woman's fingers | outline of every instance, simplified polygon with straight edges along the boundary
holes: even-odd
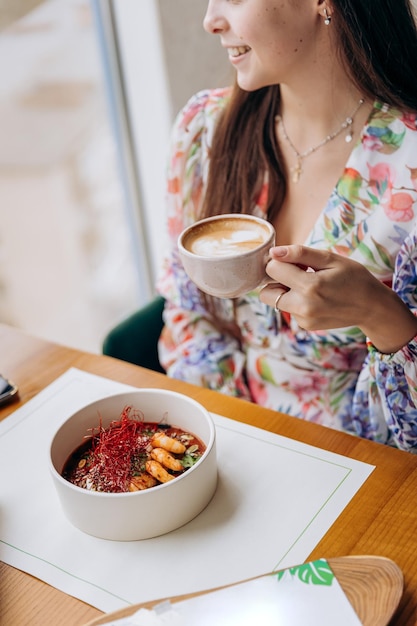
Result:
[[[272,284],[260,294],[261,301],[273,307],[277,306],[282,310],[291,314],[301,327],[308,330],[320,330],[360,324],[369,314],[370,286],[377,281],[365,268],[354,261],[328,251],[319,250],[297,245],[271,247],[270,256],[266,271],[277,284]]]
[[[340,260],[340,256],[329,251],[316,249],[300,245],[292,245],[288,246],[276,246],[270,249],[270,258],[285,263],[289,263],[295,265],[304,270],[310,267],[315,270],[328,269],[332,267]]]

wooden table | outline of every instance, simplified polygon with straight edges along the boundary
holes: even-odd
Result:
[[[403,571],[405,580],[404,593],[397,612],[390,625],[407,626],[417,624],[417,456],[406,453],[300,420],[204,389],[170,379],[163,375],[107,357],[85,353],[38,339],[0,323],[0,373],[14,381],[20,388],[19,400],[0,409],[1,420],[27,402],[69,368],[74,367],[124,383],[142,387],[157,387],[171,389],[187,394],[203,404],[211,411],[294,439],[375,465],[375,470],[310,555],[308,560],[349,555],[378,555],[388,557],[395,561]],[[78,626],[100,615],[100,611],[55,589],[35,578],[0,562],[0,626]]]

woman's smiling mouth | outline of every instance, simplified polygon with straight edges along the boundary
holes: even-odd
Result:
[[[250,51],[252,49],[248,46],[241,46],[237,47],[232,47],[228,48],[228,54],[230,58],[235,58],[243,55]]]

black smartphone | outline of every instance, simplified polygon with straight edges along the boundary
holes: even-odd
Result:
[[[17,395],[18,391],[18,387],[13,383],[1,375],[0,376],[0,405],[6,403],[12,399]]]

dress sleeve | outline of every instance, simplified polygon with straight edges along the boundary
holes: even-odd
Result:
[[[168,248],[157,284],[157,290],[165,298],[164,327],[158,344],[159,360],[169,376],[235,396],[251,399],[245,380],[245,356],[241,349],[239,339],[226,330],[233,323],[233,303],[229,300],[212,300],[225,323],[220,328],[214,322],[203,295],[185,273],[178,253],[177,240],[181,231],[197,219],[207,177],[209,146],[215,122],[227,95],[224,90],[204,91],[193,97],[178,115],[173,127],[167,177],[167,202]]]
[[[355,424],[359,435],[386,443],[391,443],[401,449],[417,453],[417,336],[396,353],[388,354],[379,353],[372,344],[368,344],[368,355],[357,384],[353,407]],[[409,307],[416,316],[417,312],[417,231],[415,226],[413,230],[405,240],[397,257],[393,282],[393,289]]]

